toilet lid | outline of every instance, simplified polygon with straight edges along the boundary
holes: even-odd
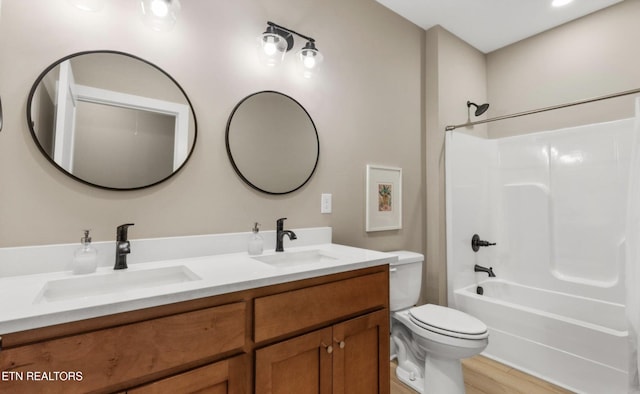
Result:
[[[432,304],[428,304],[412,308],[409,311],[410,318],[416,324],[421,327],[441,334],[460,338],[471,339],[482,339],[488,336],[487,326],[480,320],[463,312],[454,309]]]

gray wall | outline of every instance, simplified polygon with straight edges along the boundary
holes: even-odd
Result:
[[[381,250],[404,249],[423,251],[423,207],[421,155],[421,48],[424,31],[371,0],[245,0],[229,1],[185,0],[178,24],[171,33],[157,33],[145,27],[138,14],[138,2],[130,0],[110,0],[101,13],[86,13],[71,7],[67,1],[11,0],[3,2],[0,26],[0,82],[5,121],[0,137],[0,246],[78,242],[83,228],[91,228],[94,241],[113,240],[117,224],[136,222],[129,235],[134,238],[249,231],[255,220],[266,230],[275,228],[275,219],[288,216],[287,227],[333,226],[335,242]],[[94,49],[111,49],[132,53],[154,63],[172,75],[190,96],[198,119],[198,142],[191,160],[179,174],[163,184],[141,191],[119,192],[97,189],[75,182],[51,166],[32,142],[25,120],[26,100],[31,84],[45,67],[66,54]],[[308,110],[318,129],[321,146],[319,168],[309,184],[294,194],[276,197],[259,193],[242,183],[228,161],[224,143],[226,120],[239,99],[259,90],[278,90],[295,98]],[[404,229],[368,234],[364,231],[365,170],[366,163],[402,167],[404,179]],[[263,32],[269,19],[315,38],[326,59],[316,79],[304,80],[297,72],[291,53],[279,69],[266,69],[258,63],[255,47],[257,35]],[[320,214],[320,193],[333,193],[333,214]],[[305,43],[297,38],[295,51]]]
[[[502,49],[490,53],[487,57],[487,74],[488,98],[491,103],[490,116],[501,116],[605,95],[640,88],[640,52],[637,47],[640,36],[640,0],[627,0],[608,8]],[[492,123],[489,127],[489,134],[491,138],[613,120],[633,116],[633,95],[622,98],[582,105],[535,115]]]
[[[482,104],[486,99],[486,64],[484,55],[440,26],[427,30],[425,48],[425,95],[426,135],[424,148],[426,155],[425,172],[426,198],[426,252],[425,256],[426,266],[423,290],[423,301],[441,304],[446,304],[446,228],[444,132],[445,126],[452,123],[465,123],[467,118],[467,100]],[[477,127],[473,129],[460,131],[486,136],[486,127]]]

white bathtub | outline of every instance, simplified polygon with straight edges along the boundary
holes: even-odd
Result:
[[[482,320],[490,329],[489,345],[483,354],[489,357],[579,393],[626,393],[627,377],[628,347],[624,305],[521,285],[498,279],[491,279],[480,283],[485,295],[476,295],[476,285],[456,290],[454,294],[456,307]]]

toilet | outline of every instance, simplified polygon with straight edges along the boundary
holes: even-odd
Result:
[[[397,358],[398,365],[396,372],[398,379],[420,393],[429,394],[450,394],[465,393],[463,374],[460,360],[478,354],[484,350],[488,343],[488,331],[486,325],[475,317],[454,309],[432,304],[414,306],[419,299],[422,277],[423,255],[406,251],[389,252],[398,257],[398,261],[390,265],[391,352],[391,358]]]

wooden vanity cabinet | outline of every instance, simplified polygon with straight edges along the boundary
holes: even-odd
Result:
[[[383,310],[364,315],[360,317],[268,346],[256,351],[256,365],[255,390],[256,394],[283,394],[294,393],[347,394],[351,393],[366,394],[389,393],[389,328],[388,313]]]
[[[0,380],[0,393],[44,392],[49,393],[230,393],[234,394],[265,393],[389,393],[389,357],[388,266],[384,265],[149,308],[9,334],[1,334],[0,372],[22,378]],[[28,373],[56,373],[81,373],[82,379],[35,380],[26,378]]]
[[[389,348],[388,269],[385,265],[385,270],[258,298],[254,301],[254,335],[256,343],[272,342],[274,338],[292,337],[257,349],[255,357],[255,394],[317,393],[358,394],[389,393]]]

